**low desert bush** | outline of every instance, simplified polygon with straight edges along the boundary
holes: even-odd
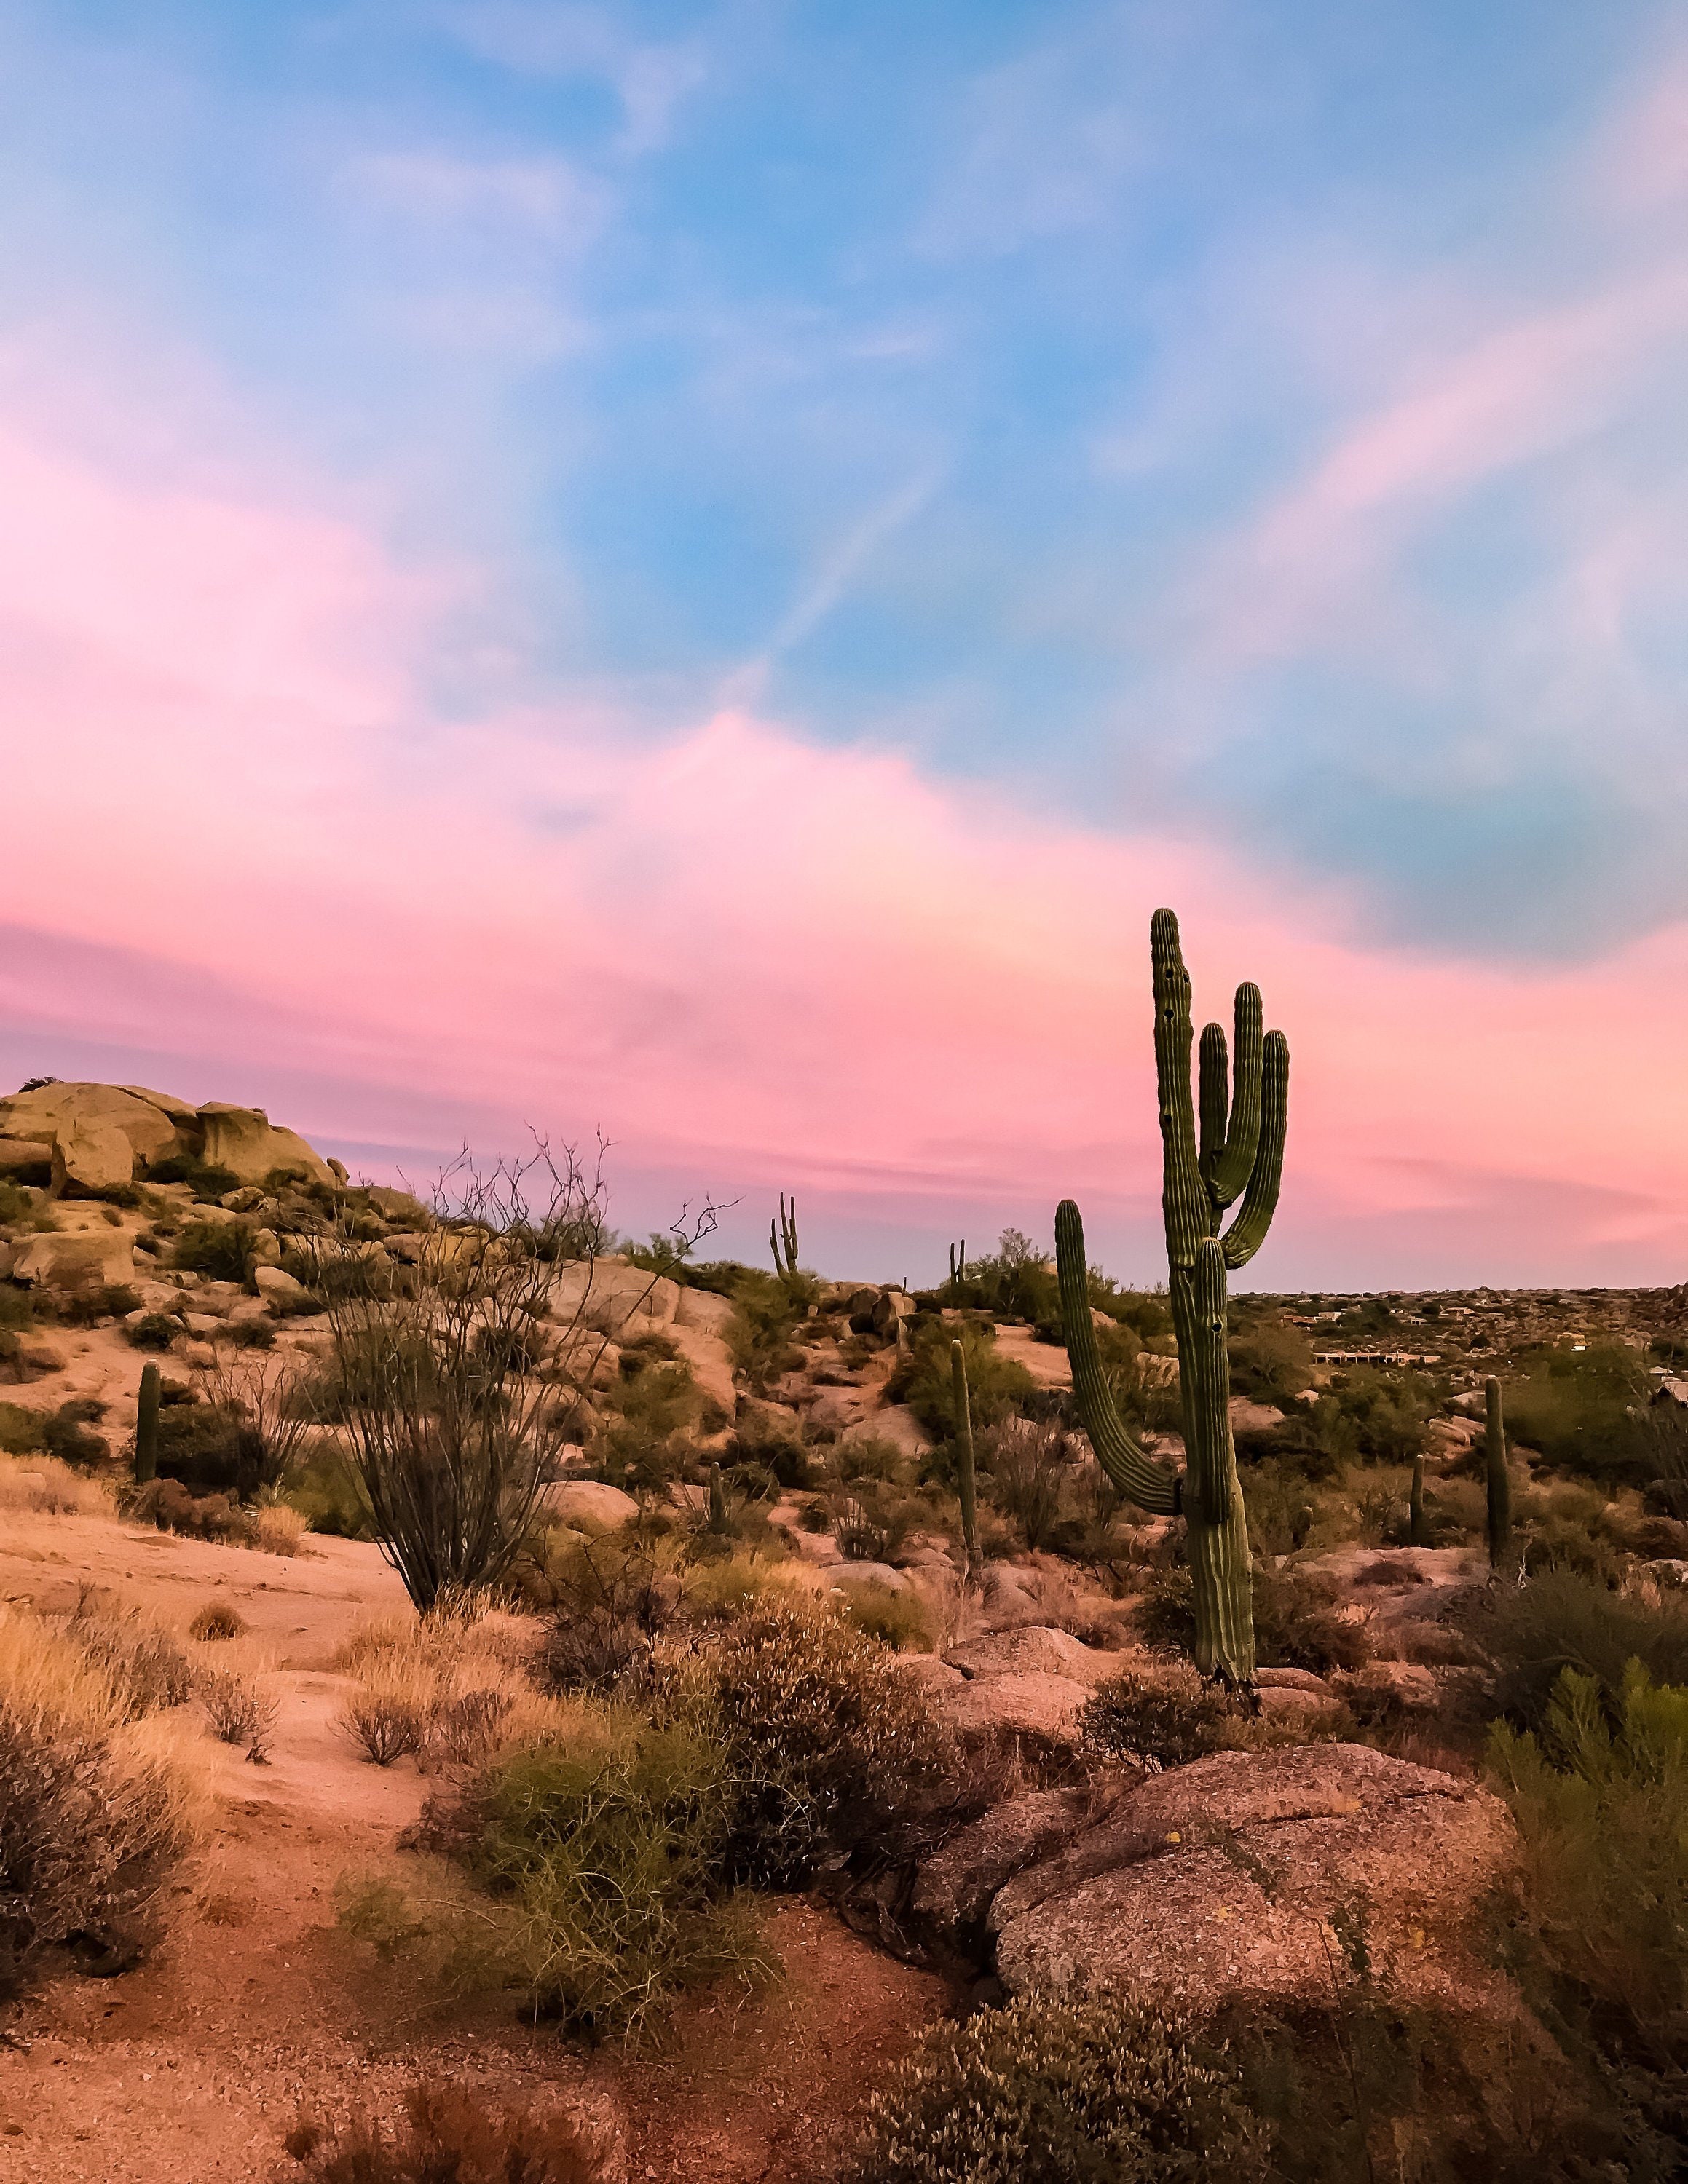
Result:
[[[278,1556],[291,1557],[300,1554],[308,1527],[305,1516],[284,1502],[262,1505],[250,1513],[250,1542],[256,1549]]]
[[[88,1596],[63,1625],[65,1635],[92,1668],[104,1677],[126,1719],[133,1720],[185,1704],[193,1695],[196,1672],[193,1664],[173,1635],[135,1611],[124,1609]]]
[[[527,1646],[507,1617],[456,1611],[449,1603],[428,1616],[365,1626],[339,1651],[335,1665],[356,1674],[359,1682],[337,1716],[338,1725],[374,1764],[385,1766],[412,1755],[422,1769],[484,1765],[505,1743],[555,1733],[562,1719],[556,1704],[534,1691],[525,1673]]]
[[[997,1353],[994,1329],[973,1320],[936,1320],[918,1328],[910,1339],[908,1354],[892,1374],[886,1392],[906,1402],[924,1427],[937,1439],[952,1440],[956,1428],[951,1344],[961,1341],[967,1367],[970,1406],[975,1430],[992,1426],[1020,1411],[1022,1403],[1037,1394],[1037,1384],[1025,1365]]]
[[[1183,2024],[1113,1998],[1066,2003],[1027,1998],[928,2031],[869,2102],[863,2142],[847,2173],[850,2184],[1165,2184],[1207,2175],[1239,2184],[1265,2174],[1233,2060]]]
[[[1617,1702],[1629,1662],[1638,1661],[1657,1683],[1688,1686],[1688,1600],[1673,1594],[1619,1593],[1572,1572],[1548,1568],[1521,1585],[1506,1586],[1477,1598],[1462,1626],[1495,1669],[1498,1708],[1517,1727],[1541,1729],[1562,1672],[1568,1668],[1594,1680],[1609,1704]]]
[[[528,2102],[512,2108],[496,2108],[481,2094],[441,2081],[423,2081],[404,2096],[404,2120],[389,2134],[377,2120],[361,2119],[333,2126],[302,2115],[285,2136],[285,2150],[300,2167],[301,2184],[616,2184],[622,2172],[612,2132],[553,2106]]]
[[[657,1635],[672,1621],[678,1609],[682,1584],[677,1571],[678,1550],[668,1540],[650,1540],[626,1531],[579,1540],[547,1555],[543,1573],[553,1611],[541,1655],[540,1673],[546,1685],[556,1691],[606,1692],[646,1661]]]
[[[187,1223],[175,1239],[172,1257],[175,1266],[216,1279],[245,1283],[254,1263],[254,1225],[239,1219],[226,1221],[201,1220]]]
[[[1234,1699],[1189,1669],[1170,1664],[1152,1675],[1125,1674],[1098,1687],[1080,1713],[1077,1724],[1083,1749],[1101,1758],[1130,1755],[1161,1768],[1175,1767],[1217,1750],[1232,1748],[1247,1742],[1249,1724]]]
[[[518,1981],[533,2008],[589,2035],[637,2040],[684,1991],[725,1976],[747,1988],[768,1975],[772,1964],[747,1903],[724,1886],[735,1798],[725,1752],[701,1727],[678,1719],[657,1725],[623,1708],[579,1709],[567,1744],[517,1751],[484,1776],[448,1821],[467,1868],[498,1907],[482,1943],[505,1975]]]
[[[1261,1666],[1296,1667],[1321,1675],[1333,1669],[1361,1666],[1369,1656],[1364,1629],[1344,1617],[1339,1607],[1339,1588],[1322,1574],[1289,1568],[1273,1571],[1256,1563],[1252,1574],[1257,1657]],[[1190,1573],[1180,1563],[1152,1572],[1137,1612],[1137,1630],[1145,1644],[1157,1650],[1188,1653],[1194,1644],[1194,1623]]]
[[[932,1613],[919,1594],[897,1591],[875,1580],[864,1586],[853,1586],[844,1595],[843,1613],[848,1624],[899,1652],[931,1652],[935,1642],[936,1627]]]
[[[728,1869],[735,1879],[782,1886],[803,1885],[824,1859],[867,1842],[886,1848],[900,1825],[914,1821],[943,1794],[950,1747],[925,1698],[884,1646],[825,1611],[793,1603],[764,1603],[718,1630],[657,1648],[651,1670],[656,1703],[686,1718],[709,1720],[735,1786],[732,1819],[724,1849]]]
[[[108,1319],[125,1318],[141,1308],[141,1293],[131,1284],[94,1283],[64,1294],[57,1301],[57,1317],[61,1325],[84,1328],[96,1326]]]
[[[209,1602],[196,1613],[188,1625],[188,1636],[198,1641],[221,1641],[232,1640],[243,1635],[248,1627],[244,1619],[232,1606],[225,1602]]]
[[[143,1351],[167,1351],[177,1335],[184,1333],[181,1320],[159,1312],[143,1313],[139,1319],[126,1323],[122,1334],[131,1345]]]
[[[161,1897],[196,1832],[193,1784],[169,1751],[130,1723],[132,1712],[112,1679],[85,1650],[44,1623],[0,1607],[0,1996],[14,1995],[29,1981],[46,1950],[74,1943],[92,1965],[111,1970],[132,1958],[150,1936]]]
[[[263,1693],[254,1675],[232,1670],[213,1669],[202,1673],[198,1681],[198,1695],[214,1736],[224,1743],[247,1747],[249,1757],[262,1758],[278,1711],[277,1697]]]

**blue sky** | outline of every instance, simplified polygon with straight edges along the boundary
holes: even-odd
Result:
[[[70,5],[4,8],[5,314],[14,326],[74,312],[95,339],[187,343],[267,434],[330,471],[403,554],[472,553],[489,576],[479,602],[434,633],[431,693],[442,715],[560,689],[612,691],[624,719],[662,722],[715,695],[770,709],[807,735],[907,747],[938,772],[1000,782],[1034,806],[1226,838],[1246,855],[1352,881],[1355,916],[1384,939],[1527,956],[1585,953],[1683,910],[1680,585],[1624,602],[1617,630],[1553,629],[1589,532],[1680,486],[1687,446],[1680,310],[1635,354],[1599,358],[1518,444],[1305,545],[1306,567],[1249,569],[1260,532],[1350,435],[1496,340],[1652,276],[1671,247],[1657,203],[1603,187],[1631,110],[1677,65],[1664,12],[1634,6],[1245,4],[602,7],[459,0],[412,5]]]

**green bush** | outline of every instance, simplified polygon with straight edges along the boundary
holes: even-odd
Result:
[[[1297,1667],[1321,1675],[1333,1669],[1359,1667],[1370,1655],[1363,1630],[1339,1613],[1339,1587],[1321,1574],[1294,1569],[1270,1570],[1256,1563],[1252,1572],[1257,1658],[1260,1666]],[[1188,1654],[1193,1646],[1195,1630],[1190,1574],[1181,1563],[1153,1574],[1137,1611],[1137,1632],[1145,1644],[1158,1650]]]
[[[30,1407],[0,1400],[0,1453],[19,1456],[45,1452],[47,1414]]]
[[[1239,2184],[1265,2174],[1232,2060],[1182,2024],[1120,1999],[1101,1998],[1065,2003],[1028,1997],[928,2031],[869,2101],[863,2142],[847,2173],[850,2184],[1162,2184],[1205,2176]]]
[[[931,1613],[918,1594],[897,1592],[880,1582],[851,1587],[845,1598],[844,1611],[847,1620],[855,1628],[889,1646],[893,1651],[931,1652],[935,1642],[935,1630]]]
[[[187,1183],[193,1187],[197,1201],[212,1203],[239,1187],[239,1178],[231,1171],[190,1156],[175,1154],[153,1164],[147,1169],[146,1182],[157,1184]]]
[[[794,1342],[795,1331],[806,1313],[807,1301],[769,1275],[746,1268],[735,1282],[731,1292],[735,1308],[724,1332],[735,1372],[753,1394],[766,1395],[772,1382],[802,1363],[802,1353]]]
[[[566,1750],[548,1747],[519,1752],[496,1767],[472,1794],[472,1831],[463,1849],[467,1869],[502,1907],[495,1951],[505,1970],[519,1980],[534,2007],[587,2034],[637,2039],[683,1991],[726,1975],[748,1986],[770,1972],[770,1959],[746,1904],[724,1892],[722,1881],[735,1802],[725,1755],[702,1727],[679,1719],[656,1726],[630,1713],[605,1710],[584,1721]]]
[[[62,1324],[76,1327],[92,1327],[108,1319],[125,1318],[140,1308],[142,1299],[139,1290],[129,1284],[98,1284],[69,1293],[58,1301],[58,1317]]]
[[[994,1329],[975,1320],[953,1321],[936,1319],[914,1329],[907,1353],[886,1384],[892,1399],[906,1401],[918,1419],[936,1438],[953,1439],[956,1428],[951,1346],[958,1339],[962,1344],[967,1368],[970,1409],[975,1431],[994,1424],[1018,1411],[1026,1398],[1037,1393],[1037,1384],[1024,1364],[997,1355]]]
[[[126,1325],[123,1331],[126,1340],[134,1346],[143,1351],[168,1351],[174,1339],[183,1332],[182,1321],[160,1312],[148,1312],[138,1320]]]
[[[1615,1695],[1594,1677],[1566,1669],[1556,1682],[1539,1735],[1496,1724],[1488,1752],[1491,1778],[1510,1806],[1523,1845],[1523,1866],[1509,1902],[1508,1953],[1537,2008],[1573,2048],[1592,2052],[1612,2073],[1642,2122],[1688,2121],[1688,2106],[1669,2094],[1669,2077],[1688,2064],[1688,1688],[1654,1685],[1639,1661],[1629,1663]]]
[[[1303,1332],[1277,1314],[1258,1311],[1249,1314],[1249,1325],[1231,1334],[1228,1346],[1232,1393],[1261,1403],[1286,1407],[1312,1383],[1312,1351]]]
[[[1604,1485],[1644,1484],[1653,1476],[1652,1435],[1646,1417],[1634,1414],[1647,1402],[1652,1389],[1642,1356],[1627,1346],[1596,1345],[1581,1352],[1555,1349],[1534,1356],[1522,1377],[1507,1381],[1505,1390],[1506,1423],[1512,1442],[1539,1451],[1549,1468],[1575,1472]]]
[[[372,1538],[367,1505],[341,1451],[331,1444],[320,1444],[287,1466],[279,1483],[283,1499],[304,1516],[310,1530],[322,1535],[356,1539]]]
[[[1233,1698],[1188,1669],[1182,1673],[1169,1669],[1152,1676],[1126,1674],[1098,1687],[1081,1711],[1077,1725],[1084,1750],[1104,1758],[1129,1754],[1164,1768],[1175,1767],[1245,1741],[1246,1724]]]
[[[777,1886],[802,1886],[827,1858],[867,1842],[888,1849],[894,1832],[942,1797],[950,1747],[923,1693],[878,1641],[828,1616],[777,1603],[764,1603],[714,1633],[657,1652],[654,1686],[659,1704],[707,1710],[738,1790],[726,1863],[734,1878]]]
[[[1549,1568],[1522,1585],[1482,1595],[1464,1618],[1465,1630],[1499,1671],[1496,1694],[1499,1708],[1517,1727],[1542,1729],[1561,1674],[1568,1668],[1595,1680],[1610,1703],[1617,1703],[1629,1663],[1637,1660],[1657,1683],[1688,1686],[1688,1599],[1667,1593],[1655,1601],[1615,1592],[1573,1572]]]
[[[192,1221],[181,1230],[173,1244],[172,1262],[176,1267],[213,1279],[245,1284],[254,1264],[254,1226],[247,1221]]]

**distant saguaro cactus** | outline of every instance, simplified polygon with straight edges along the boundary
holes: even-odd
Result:
[[[966,1251],[964,1238],[959,1245],[953,1244],[949,1245],[949,1283],[953,1287],[965,1279]]]
[[[149,1362],[143,1367],[140,1379],[133,1476],[137,1484],[145,1484],[156,1477],[161,1381],[158,1364]]]
[[[965,1355],[961,1341],[952,1342],[952,1373],[956,1426],[958,1488],[964,1549],[970,1574],[977,1567],[980,1558],[976,1510],[976,1469]]]
[[[715,1535],[724,1535],[729,1529],[729,1513],[721,1469],[718,1462],[709,1466],[706,1530]]]
[[[1512,1560],[1511,1483],[1506,1458],[1506,1440],[1501,1386],[1499,1379],[1490,1375],[1484,1383],[1486,1421],[1485,1449],[1487,1536],[1490,1568],[1497,1573],[1508,1568]]]
[[[1174,914],[1162,908],[1150,923],[1156,1058],[1163,1151],[1163,1213],[1169,1263],[1169,1295],[1178,1350],[1187,1468],[1179,1474],[1148,1456],[1124,1427],[1101,1365],[1092,1317],[1082,1217],[1075,1202],[1063,1201],[1056,1214],[1057,1256],[1065,1335],[1078,1407],[1098,1461],[1122,1496],[1152,1513],[1182,1514],[1187,1521],[1195,1622],[1194,1660],[1203,1672],[1228,1685],[1251,1685],[1255,1669],[1252,1583],[1246,1520],[1229,1418],[1227,1273],[1248,1262],[1266,1237],[1277,1201],[1287,1124],[1288,1048],[1280,1031],[1263,1034],[1261,996],[1251,983],[1236,989],[1234,1084],[1223,1028],[1207,1024],[1199,1047],[1199,1144],[1191,1086],[1191,989]],[[1221,1232],[1221,1214],[1241,1198],[1229,1228]]]
[[[1413,1461],[1409,1502],[1409,1540],[1411,1546],[1416,1548],[1428,1547],[1429,1535],[1424,1501],[1424,1460],[1421,1452]]]
[[[776,1273],[786,1283],[795,1281],[798,1273],[798,1244],[796,1201],[793,1194],[788,1212],[785,1195],[780,1193],[778,1222],[770,1222],[770,1246]]]

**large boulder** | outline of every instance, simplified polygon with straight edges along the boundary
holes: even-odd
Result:
[[[1360,1747],[1336,1743],[1255,1752],[1221,1752],[1150,1778],[1054,1855],[1021,1870],[996,1893],[987,1921],[997,1936],[998,1972],[1011,1992],[1068,1993],[1111,1986],[1146,1999],[1203,2010],[1235,1994],[1327,2000],[1345,1964],[1362,1945],[1372,1977],[1404,1999],[1472,2004],[1502,1992],[1481,1948],[1479,1908],[1513,1853],[1512,1824],[1498,1799],[1476,1785]]]
[[[540,1487],[537,1506],[541,1515],[577,1529],[600,1531],[616,1529],[638,1518],[639,1506],[634,1497],[605,1482],[582,1479],[552,1482]]]
[[[1042,1672],[1023,1672],[970,1680],[942,1696],[942,1715],[965,1744],[1009,1749],[1022,1744],[1036,1749],[1070,1750],[1077,1742],[1076,1717],[1091,1695],[1091,1686],[1073,1678]]]
[[[614,1337],[633,1339],[642,1334],[664,1331],[674,1323],[682,1292],[677,1283],[617,1258],[600,1257],[568,1265],[561,1269],[551,1285],[551,1306],[553,1318],[567,1325],[576,1323]]]
[[[949,1941],[962,1939],[981,1923],[995,1895],[1017,1873],[1059,1850],[1104,1808],[1103,1795],[1087,1786],[1036,1791],[1007,1801],[949,1836],[921,1866],[912,1894],[911,1910],[926,1931]]]
[[[715,1293],[688,1287],[680,1290],[674,1316],[677,1326],[696,1329],[722,1338],[736,1310],[730,1298]]]
[[[0,1101],[0,1134],[29,1142],[45,1142],[50,1148],[55,1182],[61,1189],[66,1182],[89,1190],[103,1190],[131,1182],[138,1168],[182,1148],[183,1141],[175,1120],[150,1100],[120,1086],[74,1082],[49,1084]]]
[[[204,1105],[198,1112],[203,1131],[202,1156],[207,1165],[228,1170],[242,1184],[261,1184],[275,1171],[288,1171],[332,1187],[338,1180],[332,1167],[301,1136],[291,1130],[271,1124],[263,1110],[215,1102]]]
[[[0,1135],[0,1176],[50,1167],[53,1147],[48,1140]]]
[[[951,1650],[946,1658],[970,1680],[1014,1674],[1039,1674],[1071,1679],[1093,1686],[1117,1676],[1126,1665],[1119,1657],[1093,1649],[1065,1630],[1048,1626],[1024,1626],[978,1637]]]
[[[73,1295],[103,1284],[131,1284],[135,1272],[132,1239],[120,1228],[100,1228],[80,1232],[42,1234],[31,1238],[15,1255],[9,1273],[13,1281]]]
[[[698,1388],[730,1418],[735,1413],[737,1400],[731,1353],[724,1340],[695,1323],[675,1322],[662,1329],[689,1367]]]

